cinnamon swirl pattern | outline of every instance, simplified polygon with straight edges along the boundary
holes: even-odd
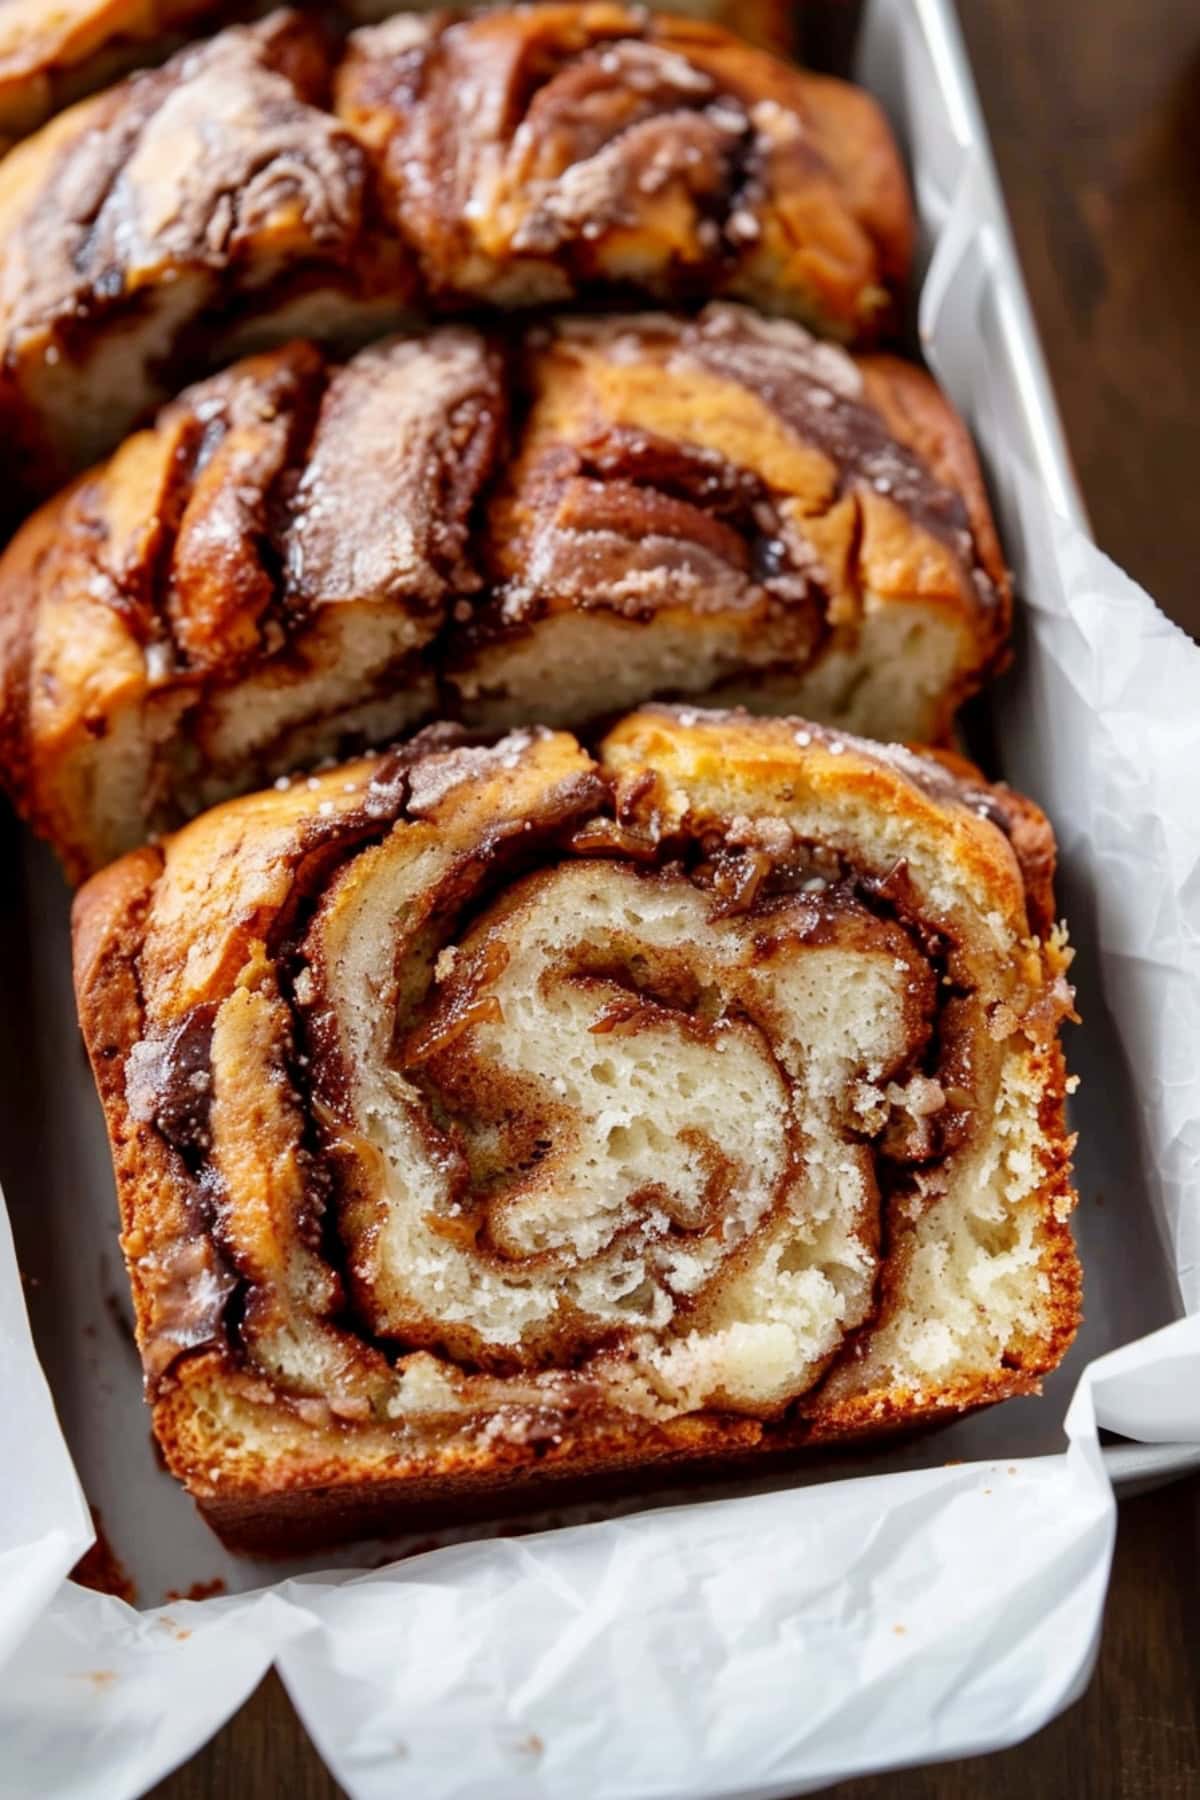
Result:
[[[580,722],[658,694],[720,693],[758,709],[794,711],[883,738],[940,742],[956,709],[1005,651],[1009,622],[1008,583],[973,448],[959,419],[926,373],[892,356],[852,357],[786,321],[763,321],[743,307],[717,303],[690,320],[661,315],[562,321],[531,338],[524,366],[525,424],[489,517],[490,594],[447,654],[455,709],[483,724]]]
[[[306,342],[250,359],[186,392],[112,458],[27,522],[0,563],[0,758],[17,803],[55,845],[69,874],[76,878],[219,798],[333,754],[346,738],[383,742],[435,709],[436,683],[422,655],[455,604],[480,586],[467,526],[500,442],[505,400],[498,358],[474,331],[451,325],[417,340],[386,339],[336,367]]]
[[[892,738],[936,740],[1006,642],[1008,591],[973,453],[962,427],[930,379],[908,364],[817,345],[800,327],[719,304],[689,322],[663,315],[540,326],[506,356],[466,326],[375,344],[339,366],[304,342],[244,362],[188,391],[111,459],[33,517],[0,560],[0,767],[19,807],[52,842],[75,878],[217,800],[329,755],[380,742],[435,712],[490,730],[521,722],[584,724],[656,695],[716,693]]]
[[[908,189],[890,132],[873,99],[843,83],[799,71],[714,26],[602,3],[529,5],[462,18],[402,16],[353,36],[337,77],[337,109],[377,158],[390,218],[418,258],[426,285],[436,294],[514,305],[560,303],[575,295],[614,287],[669,299],[720,294],[744,298],[844,340],[871,339],[888,319],[892,294],[907,275],[912,232]]]
[[[883,321],[889,287],[904,277],[909,206],[897,152],[873,103],[844,84],[805,76],[713,27],[601,7],[524,7],[453,25],[448,14],[405,15],[351,34],[348,45],[297,10],[227,29],[69,109],[0,161],[0,423],[15,483],[5,506],[40,497],[91,461],[183,383],[237,355],[301,332],[345,346],[448,306],[514,306],[622,288],[645,295],[733,293],[851,338]]]
[[[168,1463],[231,1544],[273,1548],[395,1524],[408,1508],[633,1467],[733,1459],[941,1416],[1030,1389],[1064,1354],[1079,1316],[1058,1023],[1072,1002],[1049,889],[1054,844],[1036,808],[968,771],[785,720],[653,708],[623,720],[593,760],[570,736],[533,727],[481,748],[438,728],[400,750],[230,803],[97,876],[75,903],[75,968],[81,1020],[107,1117],[154,1425]]]
[[[22,455],[11,459],[14,474],[30,493],[42,492],[111,446],[145,411],[200,368],[229,357],[246,337],[285,337],[299,328],[352,335],[402,317],[408,288],[394,244],[370,229],[368,173],[362,148],[320,105],[330,81],[330,53],[318,26],[297,13],[280,12],[253,26],[235,26],[72,108],[6,156],[0,168],[0,427]]]

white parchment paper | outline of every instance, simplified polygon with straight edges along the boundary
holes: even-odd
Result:
[[[66,897],[45,856],[31,852],[23,884],[0,889],[1,1161],[26,1285],[0,1214],[0,1795],[119,1799],[142,1792],[219,1728],[274,1661],[322,1754],[352,1796],[428,1800],[688,1800],[800,1794],[856,1772],[996,1748],[1034,1731],[1080,1691],[1094,1654],[1114,1531],[1113,1475],[1155,1474],[1200,1459],[1200,889],[1200,654],[1085,537],[949,10],[940,0],[874,0],[863,36],[860,73],[883,97],[911,154],[927,264],[919,318],[925,351],[980,438],[1022,604],[1017,666],[993,704],[1003,772],[1046,804],[1062,842],[1062,904],[1072,921],[1085,1026],[1068,1047],[1084,1082],[1075,1114],[1088,1318],[1076,1349],[1041,1401],[1018,1401],[904,1446],[694,1503],[597,1509],[594,1520],[535,1533],[482,1534],[375,1568],[381,1549],[350,1551],[339,1569],[281,1570],[228,1557],[153,1459],[131,1343],[104,1133],[74,1024],[65,937]],[[138,1586],[141,1612],[65,1579],[93,1532],[84,1490]],[[219,1578],[229,1591],[206,1601],[164,1599],[166,1592]],[[1101,1450],[1101,1429],[1129,1442]]]

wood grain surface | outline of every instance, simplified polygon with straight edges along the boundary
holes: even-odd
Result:
[[[1192,0],[962,0],[961,15],[1028,281],[1082,486],[1099,542],[1193,635],[1200,636],[1196,443],[1200,416],[1200,10]],[[1024,1745],[994,1756],[847,1783],[828,1792],[846,1800],[1200,1800],[1200,1483],[1191,1481],[1124,1503],[1101,1655],[1091,1687],[1069,1712]],[[274,1676],[206,1749],[155,1791],[165,1800],[328,1800],[339,1792],[309,1746]]]

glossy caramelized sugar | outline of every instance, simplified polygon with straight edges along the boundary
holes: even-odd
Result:
[[[658,315],[551,323],[503,345],[464,325],[375,344],[339,365],[305,342],[246,361],[188,391],[110,459],[33,517],[0,560],[0,749],[10,792],[77,877],[211,802],[353,746],[378,742],[439,711],[489,730],[524,721],[581,724],[658,694],[718,694],[891,738],[936,739],[1006,645],[1008,590],[973,452],[961,424],[926,374],[891,357],[858,357],[813,341],[799,326],[718,304],[690,320]]]
[[[274,1548],[394,1523],[422,1501],[445,1508],[618,1468],[719,1461],[920,1421],[1032,1389],[1069,1344],[1079,1312],[1057,1023],[1071,1003],[1049,885],[1054,842],[1035,807],[969,771],[790,722],[658,707],[623,720],[593,760],[569,735],[533,728],[476,748],[440,728],[399,751],[219,807],[159,847],[135,852],[86,886],[75,905],[75,956],[80,1015],[108,1120],[154,1424],[169,1464],[230,1542]]]

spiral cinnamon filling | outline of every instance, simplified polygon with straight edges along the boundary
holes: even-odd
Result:
[[[1000,1097],[1005,1046],[1035,997],[981,962],[980,948],[895,859],[871,862],[768,811],[755,818],[679,803],[663,770],[596,765],[563,735],[532,730],[486,748],[427,742],[283,795],[292,820],[267,854],[271,900],[251,924],[214,922],[187,975],[171,970],[153,930],[141,955],[143,991],[161,1013],[126,1059],[126,1104],[169,1145],[189,1194],[178,1239],[152,1257],[142,1349],[159,1385],[202,1347],[216,1349],[285,1404],[374,1430],[391,1419],[436,1437],[506,1406],[569,1414],[602,1406],[649,1424],[717,1408],[770,1420],[811,1392],[879,1317],[896,1226],[936,1206],[981,1144]],[[926,779],[966,812],[980,794],[933,767]],[[848,746],[817,736],[815,754],[830,765]],[[171,913],[171,852],[155,907]]]

